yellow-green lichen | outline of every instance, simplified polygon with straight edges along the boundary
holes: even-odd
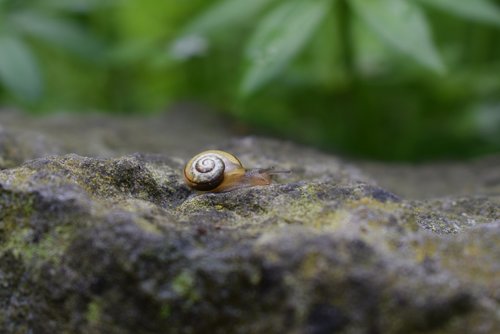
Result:
[[[11,234],[15,233],[17,229],[21,229],[28,225],[34,213],[33,204],[34,206],[34,200],[32,196],[17,193],[0,189],[0,236],[4,239],[9,239]]]
[[[0,252],[9,251],[27,263],[40,263],[48,261],[56,261],[65,251],[73,236],[74,227],[67,225],[57,226],[42,236],[42,238],[36,242],[33,241],[33,230],[26,227],[11,233],[0,248]]]

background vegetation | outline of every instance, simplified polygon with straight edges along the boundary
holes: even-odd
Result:
[[[466,157],[498,151],[500,147],[500,1],[490,0],[251,0],[187,1],[165,0],[0,0],[0,105],[10,105],[34,112],[99,110],[103,111],[143,113],[165,110],[170,103],[181,100],[198,101],[212,106],[262,131],[354,155],[382,159],[419,160],[433,158]]]

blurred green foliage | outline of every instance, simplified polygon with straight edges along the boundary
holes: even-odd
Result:
[[[371,158],[417,160],[432,158],[465,157],[498,151],[500,147],[500,0],[253,0],[185,1],[163,0],[0,0],[0,102],[35,111],[70,110],[98,110],[124,112],[146,112],[164,109],[169,103],[181,100],[203,101],[266,133],[287,137],[329,149]]]

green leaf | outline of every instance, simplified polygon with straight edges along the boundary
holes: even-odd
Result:
[[[443,10],[447,13],[471,20],[500,26],[500,7],[488,0],[418,0],[432,7]]]
[[[304,47],[327,14],[332,1],[328,0],[296,0],[283,3],[264,17],[257,27],[247,46],[245,55],[248,66],[240,86],[240,92],[242,96],[250,95],[281,73],[294,58]]]
[[[268,5],[277,0],[223,0],[210,7],[192,21],[183,29],[181,34],[171,44],[169,50],[169,55],[172,59],[185,60],[195,56],[204,55],[209,48],[209,41],[207,38],[216,36],[223,30],[229,30],[241,25],[253,18]]]
[[[422,65],[436,72],[440,73],[444,72],[444,66],[440,56],[433,43],[426,18],[422,12],[411,1],[405,0],[350,0],[353,10],[367,26],[389,46],[411,57]]]
[[[86,13],[94,10],[99,7],[108,7],[113,5],[117,0],[74,0],[70,1],[66,0],[45,0],[38,5],[51,10],[65,11],[72,13]]]
[[[11,35],[7,36],[0,36],[0,82],[14,95],[21,99],[29,101],[34,101],[40,97],[42,89],[42,82],[41,77],[37,63],[30,49],[24,44],[22,40]]]
[[[102,55],[103,47],[99,42],[78,25],[68,20],[58,17],[49,16],[39,13],[31,11],[24,11],[13,14],[9,17],[9,21],[18,31],[36,39],[39,39],[52,44],[87,59],[99,59]]]
[[[212,34],[220,29],[230,29],[236,25],[238,25],[252,18],[260,12],[264,8],[276,0],[223,0],[210,7],[188,24],[181,35],[190,35],[207,36]]]

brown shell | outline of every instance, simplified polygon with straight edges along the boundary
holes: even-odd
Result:
[[[184,178],[189,187],[202,191],[210,191],[214,192],[227,191],[234,188],[237,183],[245,176],[245,169],[237,158],[233,154],[218,150],[209,150],[200,153],[195,156],[188,162],[184,168]]]

